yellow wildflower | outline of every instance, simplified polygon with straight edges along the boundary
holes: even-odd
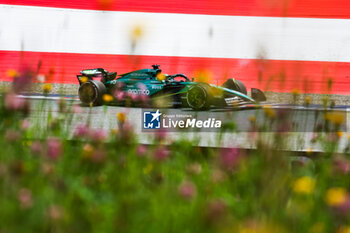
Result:
[[[307,152],[305,153],[309,155],[312,154],[313,150],[310,146],[309,148],[307,148],[305,152]]]
[[[143,35],[143,30],[141,26],[139,25],[138,25],[134,27],[131,32],[131,39],[135,41],[136,40],[140,39]]]
[[[52,89],[52,84],[48,83],[44,83],[46,84],[43,84],[42,88],[45,93],[47,93],[51,91]]]
[[[119,133],[119,129],[112,129],[111,132],[113,135],[117,135]]]
[[[166,79],[166,76],[164,74],[158,73],[156,78],[160,81],[162,81]]]
[[[339,206],[345,203],[347,198],[347,192],[344,188],[338,187],[333,187],[335,188],[330,188],[327,192],[325,198],[326,203],[330,206]]]
[[[306,98],[305,96],[305,101],[304,101],[306,105],[309,105],[311,103],[311,99],[308,95]]]
[[[336,134],[340,139],[344,134],[345,133],[341,131],[337,131]]]
[[[94,147],[93,146],[89,144],[85,144],[83,148],[82,153],[83,158],[91,158],[93,154],[94,150]]]
[[[341,226],[337,232],[338,233],[350,233],[350,226],[342,226],[342,228]]]
[[[18,74],[16,70],[12,69],[11,69],[6,72],[7,76],[13,78],[18,76]]]
[[[294,89],[290,92],[294,95],[299,95],[300,93],[300,91],[299,90],[295,88],[296,89]]]
[[[293,190],[295,193],[302,194],[309,194],[313,193],[313,192],[315,188],[315,180],[310,177],[306,176],[305,176],[296,180],[293,185]]]
[[[324,232],[324,228],[325,228],[323,223],[321,222],[317,222],[319,223],[315,223],[314,226],[313,224],[310,230],[310,233],[322,233]]]
[[[213,75],[211,71],[207,70],[199,70],[197,71],[196,71],[194,76],[196,77],[196,81],[201,82],[210,82],[212,79]]]
[[[89,80],[86,76],[82,76],[80,79],[81,83],[84,83],[88,81]]]
[[[153,169],[153,165],[151,163],[149,164],[145,167],[143,169],[143,173],[146,175],[150,173]]]
[[[264,109],[264,113],[271,119],[275,118],[276,113],[274,109],[271,108],[273,107],[269,105],[265,105],[263,109]]]
[[[331,122],[336,125],[339,125],[343,123],[345,118],[344,115],[344,113],[336,112],[330,112],[332,113],[328,113],[324,114],[324,119]]]
[[[254,116],[249,116],[249,120],[251,123],[255,123],[256,119],[256,117]]]
[[[122,112],[120,112],[116,114],[116,116],[119,122],[124,123],[126,119],[126,114]]]
[[[103,97],[103,101],[106,102],[110,102],[114,99],[113,98],[110,94],[104,94]]]

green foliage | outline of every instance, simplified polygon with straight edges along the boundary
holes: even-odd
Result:
[[[281,144],[288,143],[287,137],[280,133],[275,133],[272,145],[265,145],[260,137],[256,137],[258,148],[253,150],[206,148],[194,147],[196,143],[181,138],[170,145],[164,145],[164,139],[168,135],[161,135],[161,140],[155,140],[153,145],[140,145],[123,115],[118,115],[119,129],[106,135],[101,131],[91,129],[88,122],[70,139],[71,112],[74,107],[69,104],[60,106],[58,117],[46,116],[46,127],[42,128],[37,125],[33,116],[28,127],[28,115],[41,113],[29,113],[25,104],[21,108],[10,109],[2,98],[0,109],[0,132],[2,136],[0,140],[0,232],[143,232],[328,232],[346,232],[349,228],[350,198],[347,190],[350,182],[350,163],[346,155],[337,155],[332,151],[336,149],[337,140],[320,137],[321,142],[329,148],[326,154],[305,153],[308,158],[300,159],[296,153],[276,150]],[[266,113],[268,117],[274,118],[274,113],[269,109]],[[234,130],[234,124],[227,129]]]

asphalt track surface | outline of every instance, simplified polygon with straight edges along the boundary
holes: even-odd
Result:
[[[170,115],[190,115],[199,119],[204,119],[213,118],[222,120],[224,130],[211,130],[206,129],[191,131],[186,130],[166,131],[166,137],[169,144],[174,140],[184,138],[192,141],[194,146],[211,147],[223,147],[227,148],[234,147],[253,149],[257,147],[255,139],[259,137],[264,144],[271,145],[276,149],[282,150],[301,151],[325,151],[324,147],[317,143],[311,143],[312,139],[315,135],[314,130],[321,132],[324,130],[316,127],[324,118],[321,110],[321,106],[313,106],[271,105],[270,106],[274,113],[273,122],[268,116],[267,112],[263,108],[257,109],[243,109],[239,110],[227,109],[212,109],[209,111],[195,112],[190,109],[173,109],[171,108],[159,109],[162,114]],[[68,106],[71,105],[80,106],[80,112],[73,114],[69,125],[66,125],[70,132],[71,137],[76,127],[89,121],[92,128],[108,131],[114,129],[118,129],[117,113],[122,112],[126,114],[128,122],[132,125],[140,143],[149,144],[154,143],[154,132],[144,132],[142,129],[143,125],[142,118],[142,108],[134,107],[130,108],[121,106],[112,106],[84,107],[80,105],[80,101],[73,97],[63,98]],[[60,113],[58,104],[60,97],[56,96],[19,96],[30,100],[32,112],[31,120],[41,127],[44,131],[47,124],[47,118],[50,114],[52,118],[64,118],[68,115]],[[349,120],[349,112],[347,106],[336,107],[338,113],[344,114],[345,123],[341,129],[341,131],[345,132],[339,141],[337,151],[342,153],[349,142],[348,136],[350,127]],[[276,145],[275,140],[276,131],[283,132],[280,134],[284,139],[284,143],[280,143]],[[251,119],[255,119],[256,125],[263,126],[258,129],[252,127]]]

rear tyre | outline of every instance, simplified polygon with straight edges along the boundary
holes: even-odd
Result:
[[[208,85],[202,84],[197,84],[199,85],[194,85],[190,87],[187,93],[186,97],[188,106],[195,110],[195,111],[206,110],[210,108],[211,101],[210,100],[210,88]]]
[[[97,106],[102,105],[103,101],[103,95],[107,93],[107,90],[105,86],[102,82],[94,80],[90,80],[80,85],[78,93],[79,93],[79,97],[83,104]]]
[[[223,87],[236,91],[240,92],[246,95],[247,95],[247,91],[246,87],[242,81],[234,79],[228,79],[224,84],[223,82]]]

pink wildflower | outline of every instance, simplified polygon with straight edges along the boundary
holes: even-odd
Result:
[[[62,145],[61,141],[57,138],[49,138],[47,141],[47,156],[53,159],[55,159],[62,155]]]
[[[147,153],[147,147],[144,145],[139,145],[137,148],[136,152],[138,156],[142,157],[143,156]]]
[[[96,130],[91,130],[90,134],[91,140],[95,141],[96,142],[102,142],[107,139],[107,134],[105,130],[101,129],[94,129]]]
[[[336,172],[340,173],[344,175],[349,174],[350,170],[350,163],[346,158],[338,157],[339,158],[335,158],[333,162],[333,167],[335,171]]]
[[[26,130],[30,127],[30,123],[29,119],[25,118],[27,119],[22,120],[21,125],[22,126],[20,126],[22,130]]]
[[[90,132],[89,126],[81,124],[82,125],[78,125],[75,130],[74,132],[74,136],[79,138],[83,138],[88,136],[89,134],[89,130]]]
[[[239,149],[235,148],[231,148],[233,149],[222,149],[219,159],[220,166],[224,169],[227,170],[231,170],[235,168],[238,164],[241,157],[240,154]]]
[[[30,190],[26,188],[21,188],[23,189],[20,189],[17,196],[20,204],[20,207],[23,209],[29,208],[33,205],[32,194],[31,190]]]
[[[192,182],[188,181],[184,181],[179,187],[179,193],[181,197],[187,200],[189,200],[193,199],[196,195],[197,192],[196,187]]]
[[[170,154],[170,151],[166,148],[164,146],[160,146],[155,150],[155,154],[154,155],[156,160],[161,161],[165,160]]]
[[[9,93],[5,95],[5,107],[10,110],[15,111],[25,110],[27,107],[27,103],[25,99],[17,96],[13,93]]]
[[[42,152],[42,146],[40,142],[36,141],[35,141],[33,142],[32,143],[30,148],[32,152],[32,153],[37,154],[43,153]]]

